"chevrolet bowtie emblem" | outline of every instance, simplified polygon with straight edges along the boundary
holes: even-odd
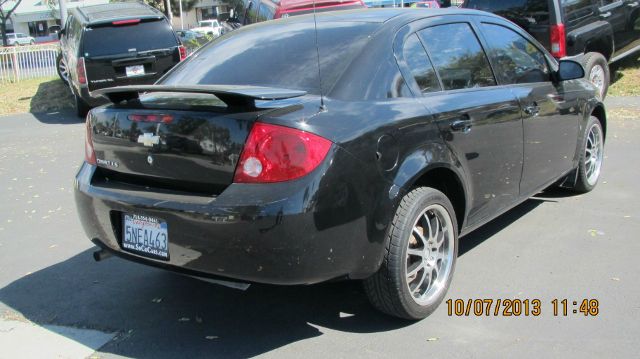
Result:
[[[155,145],[159,144],[160,136],[156,136],[151,133],[145,133],[141,135],[139,135],[137,142],[142,144],[147,147],[152,147]]]

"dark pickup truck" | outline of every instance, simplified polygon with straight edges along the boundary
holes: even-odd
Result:
[[[608,64],[618,61],[640,50],[640,0],[465,0],[462,7],[482,10],[498,14],[516,23],[531,34],[557,58],[573,56],[583,64],[587,78],[599,89],[600,99],[606,96],[611,76]]]

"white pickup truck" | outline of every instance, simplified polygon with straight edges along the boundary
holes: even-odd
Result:
[[[220,24],[218,20],[214,19],[212,20],[203,20],[199,22],[199,26],[195,28],[190,30],[201,34],[213,36],[214,38],[223,35],[224,29]]]

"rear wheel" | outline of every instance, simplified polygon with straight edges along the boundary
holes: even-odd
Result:
[[[69,73],[68,68],[64,59],[62,56],[62,54],[58,54],[57,59],[57,72],[60,78],[64,83],[68,85],[69,81]]]
[[[457,223],[453,208],[448,198],[441,192],[432,188],[422,187],[413,190],[403,198],[388,232],[388,244],[383,262],[378,272],[364,282],[365,291],[372,305],[383,312],[396,317],[413,320],[425,318],[435,310],[443,300],[452,279],[458,252],[458,242]]]
[[[586,79],[590,81],[597,89],[597,95],[600,100],[604,100],[607,94],[610,81],[610,71],[607,59],[600,53],[591,52],[585,55],[582,62],[585,70]]]

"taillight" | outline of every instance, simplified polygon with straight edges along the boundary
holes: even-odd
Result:
[[[180,45],[178,49],[179,49],[180,61],[182,61],[186,59],[187,57],[187,51],[185,47],[185,46]]]
[[[79,57],[81,58],[78,58],[76,69],[77,79],[79,83],[79,84],[83,85],[87,84],[85,61],[83,57]]]
[[[331,141],[317,135],[303,131],[282,126],[260,123],[256,123],[251,130],[237,166],[233,182],[240,183],[268,183],[288,181],[302,177],[313,171],[325,158],[331,146]]]
[[[118,26],[127,25],[137,24],[141,22],[141,19],[128,19],[126,20],[122,20],[114,21],[113,20],[112,25]]]
[[[85,160],[88,164],[95,165],[97,164],[96,156],[93,144],[91,118],[91,112],[87,116],[85,125],[86,129],[85,146]]]
[[[162,114],[132,114],[127,116],[129,120],[135,122],[148,122],[163,123],[167,124],[172,122],[174,118],[172,115]]]
[[[558,24],[550,26],[550,34],[551,52],[554,57],[558,58],[562,58],[566,56],[566,35],[565,28],[564,24]]]

